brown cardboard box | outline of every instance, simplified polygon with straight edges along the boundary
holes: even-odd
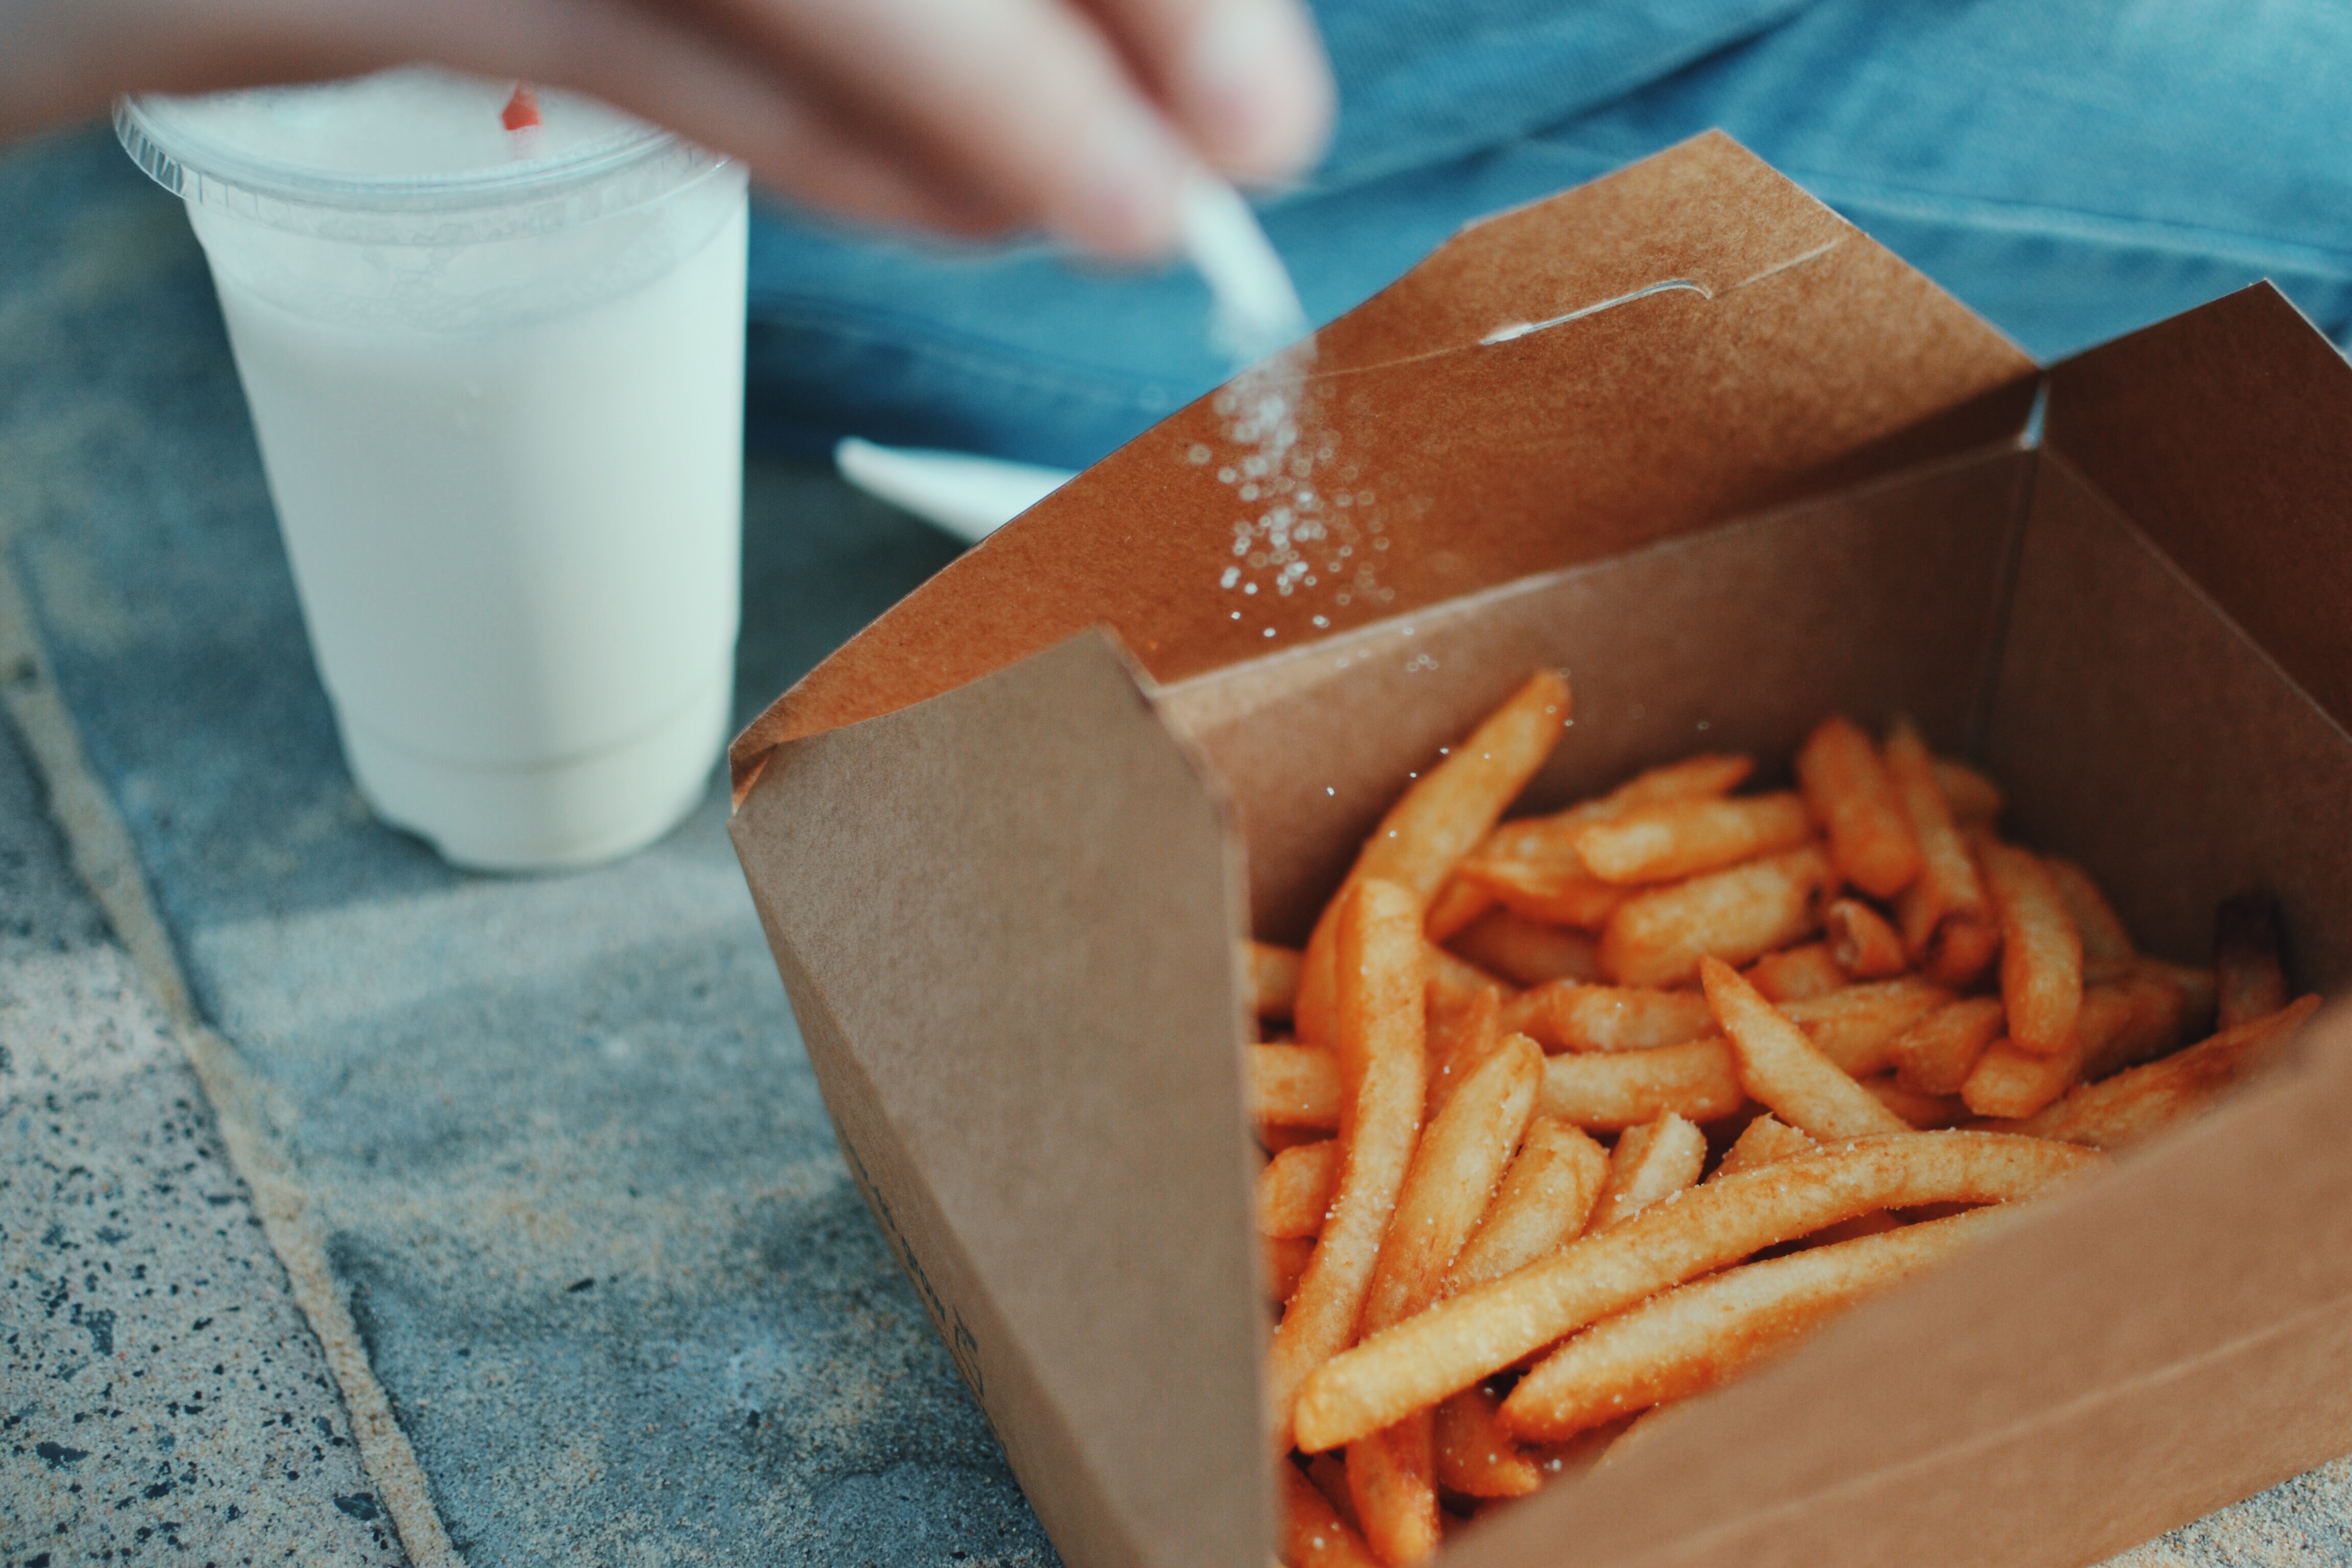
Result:
[[[2252,288],[2047,373],[1887,253],[1720,136],[1707,136],[1580,190],[1477,225],[1320,337],[1318,427],[1364,527],[1384,519],[1376,584],[1249,596],[1221,586],[1237,510],[1217,409],[1204,400],[1116,454],[928,584],[778,701],[735,745],[736,842],[850,1163],[1064,1557],[1071,1565],[1263,1563],[1273,1531],[1257,1377],[1265,1343],[1236,1059],[1245,1026],[1233,943],[1248,931],[1295,942],[1402,781],[1540,663],[1573,672],[1576,723],[1524,804],[1551,806],[1648,763],[1704,747],[1784,758],[1821,713],[1914,714],[1937,745],[1982,758],[2011,787],[2012,828],[2086,862],[2155,952],[2201,959],[2216,900],[2250,884],[2278,890],[2305,984],[2339,989],[2352,973],[2352,369],[2271,289]],[[2024,1214],[1967,1260],[1849,1317],[1777,1367],[1706,1399],[1603,1473],[1541,1494],[1448,1548],[1447,1564],[2080,1564],[2352,1447],[2352,1053],[2324,1026],[2294,1059],[2209,1119]],[[1498,326],[1566,318],[1538,331],[1482,344]]]

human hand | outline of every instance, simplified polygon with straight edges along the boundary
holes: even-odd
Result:
[[[102,109],[117,91],[186,92],[350,75],[414,60],[581,89],[742,160],[764,186],[849,216],[971,237],[1039,224],[1079,247],[1111,258],[1146,259],[1175,244],[1180,187],[1197,161],[1249,182],[1301,174],[1321,149],[1334,97],[1323,50],[1300,0],[0,0],[0,135]]]

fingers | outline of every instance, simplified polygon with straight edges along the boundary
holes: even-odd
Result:
[[[1262,182],[1295,177],[1313,164],[1329,133],[1335,94],[1328,60],[1310,16],[1297,0],[1088,0],[1106,26],[1123,45],[1137,72],[1208,161],[1244,181]]]

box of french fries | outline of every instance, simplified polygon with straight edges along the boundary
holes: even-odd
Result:
[[[1286,382],[1227,388],[1137,439],[944,571],[779,700],[735,744],[735,840],[849,1165],[1065,1561],[1097,1564],[2085,1564],[2352,1447],[2352,1043],[2320,1003],[2352,974],[2352,368],[2270,288],[2253,288],[2045,370],[1866,237],[1718,135],[1469,228],[1290,360]]]

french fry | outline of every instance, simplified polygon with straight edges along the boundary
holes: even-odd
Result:
[[[1479,1226],[1454,1260],[1442,1289],[1449,1294],[1498,1279],[1559,1249],[1585,1230],[1609,1172],[1609,1154],[1583,1131],[1559,1121],[1539,1116],[1530,1126],[1523,1144]]]
[[[1411,889],[1371,878],[1356,883],[1340,897],[1334,924],[1336,965],[1335,1050],[1347,1088],[1341,1132],[1342,1167],[1337,1192],[1307,1268],[1274,1335],[1266,1380],[1276,1453],[1287,1449],[1292,1403],[1306,1376],[1353,1339],[1391,1212],[1414,1152],[1425,1095],[1425,1015],[1421,904]]]
[[[1862,1087],[1908,1127],[1921,1131],[1955,1127],[1970,1119],[1967,1106],[1958,1096],[1932,1096],[1907,1089],[1892,1077],[1882,1076],[1861,1080]]]
[[[1246,946],[1246,963],[1254,1016],[1262,1020],[1286,1020],[1291,1017],[1296,997],[1301,955],[1297,951],[1253,941]]]
[[[1486,889],[1500,905],[1537,922],[1590,931],[1599,930],[1628,896],[1628,889],[1595,879],[1577,863],[1555,859],[1537,860],[1491,860],[1473,862],[1464,867],[1463,877]]]
[[[1295,1407],[1295,1437],[1307,1452],[1339,1447],[1471,1385],[1566,1335],[1671,1287],[1836,1222],[1881,1209],[1948,1202],[1994,1203],[2027,1196],[2053,1180],[2096,1165],[2097,1157],[2062,1142],[1990,1133],[1938,1132],[1869,1138],[1704,1184],[1506,1278],[1458,1295],[1328,1360],[1305,1381]]]
[[[1844,971],[1838,965],[1826,942],[1811,942],[1770,952],[1759,959],[1744,972],[1761,994],[1777,1005],[1811,999],[1843,988],[1851,983]]]
[[[1920,874],[1920,850],[1893,783],[1869,735],[1843,716],[1833,716],[1818,725],[1797,753],[1795,768],[1804,800],[1828,836],[1830,858],[1841,878],[1876,898],[1890,899]]]
[[[1706,1158],[1706,1142],[1696,1126],[1670,1111],[1655,1121],[1624,1131],[1611,1154],[1609,1174],[1588,1226],[1588,1234],[1622,1224],[1653,1204],[1697,1184]]]
[[[1561,980],[1590,982],[1602,978],[1596,942],[1586,933],[1536,922],[1512,910],[1496,909],[1481,916],[1454,935],[1451,950],[1472,963],[1519,985],[1533,986]]]
[[[1920,875],[1898,898],[1895,907],[1905,948],[1913,962],[1947,984],[1962,985],[1974,979],[1991,957],[1998,942],[1990,906],[1974,861],[1938,777],[1938,769],[1910,721],[1899,718],[1891,730],[1884,752],[1885,766],[1920,851]]]
[[[1482,885],[1464,879],[1456,871],[1432,901],[1425,921],[1425,933],[1432,943],[1444,943],[1496,905],[1492,892]]]
[[[1735,971],[1717,959],[1702,960],[1701,977],[1708,1000],[1731,1043],[1740,1080],[1748,1092],[1789,1124],[1822,1141],[1906,1131],[1907,1125],[1861,1087]]]
[[[2217,910],[2215,948],[2219,1026],[2224,1029],[2272,1015],[2286,1005],[2289,994],[2282,961],[2274,900],[2264,893],[2237,895],[2224,901]]]
[[[1740,798],[1702,798],[1654,804],[1582,826],[1575,839],[1575,849],[1589,871],[1605,883],[1626,884],[1675,880],[1802,845],[1814,836],[1804,804],[1793,792]]]
[[[1328,1452],[1309,1457],[1305,1467],[1307,1479],[1330,1505],[1339,1517],[1351,1530],[1361,1535],[1361,1524],[1356,1513],[1347,1478],[1344,1458],[1340,1454]]]
[[[1696,993],[1597,985],[1574,985],[1548,988],[1544,994],[1554,1031],[1565,1048],[1580,1052],[1643,1049],[1685,1043],[1717,1033],[1716,1023],[1704,997]]]
[[[1521,1380],[1503,1409],[1503,1430],[1524,1440],[1556,1442],[1635,1410],[1673,1402],[1714,1388],[1874,1293],[1904,1280],[1980,1237],[1999,1220],[1995,1207],[1739,1267],[1664,1293],[1571,1338]]]
[[[2079,1079],[2093,1081],[2168,1054],[2210,1034],[2212,1013],[2206,973],[2142,959],[2132,972],[2115,983],[2134,998],[2135,1009],[2130,1024],[2108,1037],[2102,1047],[2086,1050]]]
[[[1819,1145],[1807,1134],[1784,1123],[1768,1112],[1751,1121],[1727,1152],[1711,1179],[1721,1179],[1784,1159],[1794,1158],[1817,1152]]]
[[[1345,1522],[1316,1486],[1291,1463],[1279,1462],[1284,1524],[1282,1560],[1286,1568],[1381,1568],[1380,1563],[1361,1537]]]
[[[2074,925],[2081,943],[2085,984],[2115,978],[2133,968],[2139,955],[2126,926],[2101,889],[2077,863],[2056,857],[2046,856],[2041,859]]]
[[[2218,1028],[2218,990],[2216,971],[2171,963],[2165,961],[2143,957],[2137,966],[2139,972],[2157,975],[2179,988],[2182,997],[2182,1011],[2179,1025],[2179,1037],[2182,1041],[2203,1039]],[[2091,1078],[2105,1076],[2095,1065],[2086,1069]]]
[[[1372,879],[1402,888],[1412,902],[1417,922],[1456,867],[1484,838],[1555,747],[1570,715],[1571,700],[1567,681],[1557,671],[1538,671],[1402,795],[1367,841],[1342,885],[1342,890]],[[1337,898],[1313,930],[1303,962],[1295,1014],[1300,1039],[1325,1044],[1331,1036]]]
[[[1811,935],[1818,928],[1820,898],[1831,874],[1828,856],[1817,846],[1809,846],[1636,894],[1611,915],[1601,944],[1603,967],[1620,984],[1662,986],[1685,984],[1695,976],[1702,955],[1740,964]]]
[[[1937,785],[1948,804],[1955,820],[1964,826],[1992,826],[2005,805],[2002,791],[1986,774],[1959,761],[1938,757],[1933,765]]]
[[[1517,988],[1439,946],[1426,943],[1423,953],[1431,1006],[1442,1009],[1466,1005],[1481,992],[1494,989],[1507,998]]]
[[[1834,962],[1847,975],[1858,980],[1884,979],[1905,973],[1911,965],[1902,938],[1882,915],[1863,900],[1847,898],[1832,900],[1824,909],[1823,922],[1827,944]]]
[[[1432,1017],[1427,1039],[1428,1070],[1425,1121],[1433,1120],[1458,1086],[1499,1044],[1505,1033],[1498,1026],[1499,997],[1490,989],[1480,993],[1468,1007]]]
[[[1291,1299],[1310,1261],[1316,1242],[1309,1237],[1261,1237],[1268,1292],[1273,1305],[1282,1306]]]
[[[2021,1050],[2011,1041],[1997,1041],[1981,1055],[1960,1091],[1969,1110],[1978,1115],[2016,1121],[2034,1114],[2059,1099],[2080,1078],[2094,1057],[2116,1068],[2145,1058],[2169,1045],[2180,1005],[2178,991],[2155,975],[2134,973],[2118,982],[2085,987],[2073,1038],[2058,1052],[2044,1055]]]
[[[1330,1131],[1339,1127],[1343,1092],[1338,1060],[1328,1048],[1279,1044],[1245,1047],[1244,1096],[1247,1114],[1261,1125]]]
[[[2005,1015],[1998,998],[1974,997],[1950,1001],[1920,1016],[1890,1044],[1887,1054],[1901,1086],[1916,1093],[1933,1096],[1958,1095],[1980,1056],[2005,1030]]]
[[[2011,1040],[2022,1049],[2047,1056],[2063,1048],[2072,1036],[2083,994],[2083,956],[2080,937],[2049,872],[2038,857],[1979,832],[1972,841],[2000,922],[2001,936],[2001,990]]]
[[[1438,1482],[1443,1490],[1458,1495],[1483,1498],[1527,1496],[1540,1486],[1543,1475],[1535,1461],[1521,1452],[1497,1422],[1501,1400],[1481,1385],[1472,1385],[1436,1405],[1434,1430]]]
[[[1821,996],[1779,1005],[1783,1015],[1798,1026],[1822,1052],[1853,1078],[1873,1077],[1889,1068],[1894,1042],[1914,1023],[1951,1000],[1951,994],[1921,978],[1909,976],[1852,985]]]
[[[2319,1005],[2319,997],[2308,995],[2273,1015],[2236,1026],[2189,1049],[2073,1090],[2065,1099],[2015,1126],[2016,1131],[2104,1150],[2121,1148],[2153,1136],[2198,1115],[2220,1098],[2248,1070],[2290,1040]]]
[[[1350,1495],[1365,1542],[1381,1563],[1400,1567],[1426,1561],[1441,1542],[1433,1411],[1422,1409],[1348,1446],[1346,1471]]]
[[[1738,1110],[1746,1100],[1729,1045],[1718,1037],[1682,1045],[1624,1052],[1566,1053],[1547,1058],[1541,1113],[1591,1131],[1617,1131],[1646,1122],[1670,1111],[1695,1122],[1709,1122]]]
[[[1278,1152],[1260,1173],[1255,1192],[1260,1234],[1273,1238],[1310,1238],[1319,1234],[1339,1180],[1341,1149],[1336,1140],[1295,1146]]]
[[[1551,1020],[1549,1007],[1549,992],[1572,982],[1554,982],[1509,996],[1504,1000],[1498,1013],[1498,1026],[1502,1032],[1522,1034],[1533,1039],[1548,1052],[1564,1048]]]

